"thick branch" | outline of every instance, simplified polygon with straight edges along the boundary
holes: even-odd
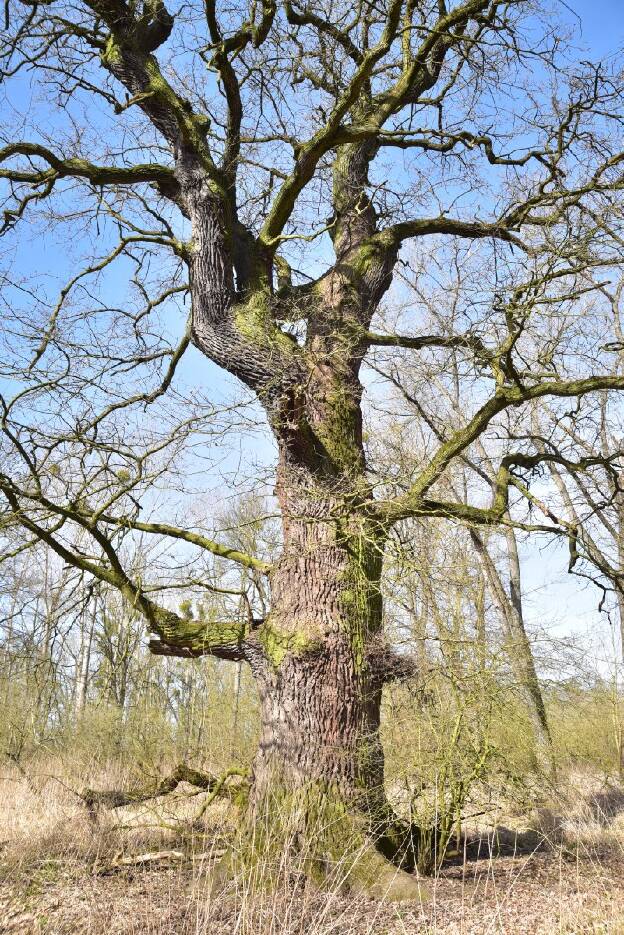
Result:
[[[435,218],[424,218],[401,222],[377,234],[373,240],[377,238],[391,244],[395,247],[399,246],[406,240],[410,238],[441,234],[470,239],[483,239],[490,238],[507,242],[517,246],[525,252],[531,252],[529,247],[506,225],[500,222],[464,221],[460,219],[447,217],[443,215]]]
[[[137,17],[133,7],[120,0],[86,0],[88,8],[109,27],[110,34],[100,62],[131,94],[131,101],[141,109],[171,146],[177,159],[191,157],[195,167],[200,168],[210,181],[215,193],[224,199],[226,186],[223,174],[214,163],[207,141],[207,133],[211,120],[205,115],[194,113],[188,101],[175,91],[163,75],[159,64],[153,53],[168,37],[173,26],[173,18],[160,0],[144,6],[144,14]]]
[[[161,610],[150,621],[150,629],[157,634],[158,639],[150,640],[149,647],[151,652],[156,655],[176,656],[183,658],[196,658],[206,655],[211,655],[231,661],[239,661],[246,658],[246,641],[253,629],[261,625],[262,621],[254,618],[242,621],[201,621],[187,620],[172,612]]]
[[[165,523],[152,523],[142,522],[124,517],[113,517],[105,515],[101,517],[104,522],[126,528],[131,528],[138,531],[166,536],[183,540],[210,552],[215,555],[235,562],[247,568],[254,569],[264,574],[268,573],[271,567],[269,563],[236,549],[230,548],[193,531],[179,528]]]
[[[224,784],[220,779],[210,774],[188,766],[184,764],[179,764],[170,775],[164,778],[152,789],[131,791],[119,790],[94,790],[86,787],[79,795],[92,815],[97,807],[112,809],[135,805],[172,793],[183,782],[205,791],[212,792],[220,785],[220,793],[227,797],[227,791],[223,788]],[[235,771],[231,770],[227,775],[233,775]],[[235,773],[240,776],[241,771]]]
[[[451,348],[466,347],[474,350],[482,356],[486,356],[487,352],[483,342],[475,335],[468,334],[464,335],[421,335],[417,336],[387,335],[366,331],[362,337],[370,345],[385,347],[394,347],[406,349],[421,350],[427,348]]]
[[[499,522],[507,508],[507,490],[510,465],[514,463],[532,467],[541,460],[548,460],[542,455],[512,455],[502,460],[493,503],[489,509],[481,509],[463,504],[442,503],[423,499],[424,495],[442,475],[452,460],[463,453],[467,447],[483,434],[494,417],[508,408],[518,406],[528,401],[548,396],[563,397],[579,397],[595,391],[609,389],[624,389],[624,376],[599,375],[583,379],[543,383],[532,387],[502,387],[482,406],[468,423],[440,446],[428,465],[408,491],[391,502],[380,502],[376,507],[378,514],[391,523],[411,515],[444,515],[470,521],[490,524]],[[570,469],[571,461],[565,464]]]
[[[17,155],[40,158],[48,163],[50,169],[26,171],[14,169],[0,169],[0,177],[18,182],[35,183],[42,183],[54,177],[59,178],[67,177],[84,178],[96,185],[130,185],[148,182],[153,182],[168,188],[178,188],[173,170],[160,164],[139,164],[130,167],[97,165],[78,157],[65,158],[57,155],[46,147],[38,144],[25,142],[15,142],[0,150],[0,164]]]
[[[82,514],[54,503],[40,493],[30,495],[20,490],[5,475],[0,475],[0,488],[19,523],[51,548],[64,562],[85,572],[117,589],[131,605],[143,614],[151,631],[157,635],[158,641],[150,646],[155,653],[188,657],[211,655],[230,660],[239,660],[245,657],[244,642],[250,631],[260,623],[252,619],[242,622],[193,621],[185,619],[172,611],[158,605],[147,596],[146,588],[133,581],[124,570],[113,544],[101,530]],[[95,540],[105,556],[105,561],[95,561],[62,543],[53,532],[36,522],[24,512],[19,502],[22,497],[35,502],[65,520],[77,523]]]

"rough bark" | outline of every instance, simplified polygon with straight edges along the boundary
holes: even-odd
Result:
[[[261,702],[261,736],[253,767],[250,814],[257,843],[259,827],[270,829],[269,839],[288,837],[304,852],[310,851],[315,875],[329,874],[339,864],[349,886],[394,898],[415,898],[421,895],[416,879],[399,869],[398,865],[413,867],[415,854],[411,829],[401,826],[385,797],[383,751],[379,734],[383,674],[371,661],[382,624],[380,585],[382,544],[373,527],[356,511],[345,513],[341,497],[301,486],[302,470],[299,464],[294,482],[284,482],[289,470],[283,462],[279,488],[284,510],[285,548],[271,576],[272,593],[271,612],[255,635],[264,652],[252,662]]]

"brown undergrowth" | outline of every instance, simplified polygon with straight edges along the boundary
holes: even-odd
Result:
[[[341,867],[336,866],[329,886],[321,892],[310,883],[303,864],[284,854],[273,855],[272,888],[264,887],[265,866],[231,880],[218,892],[210,891],[213,870],[226,848],[236,842],[237,818],[228,802],[214,802],[203,816],[201,806],[207,792],[183,784],[171,795],[117,810],[100,810],[95,820],[75,793],[88,777],[73,773],[67,765],[53,763],[21,772],[9,764],[3,769],[0,791],[0,932],[27,933],[134,935],[139,932],[163,935],[288,935],[348,933],[355,935],[404,935],[408,933],[624,933],[624,790],[614,782],[606,783],[588,770],[568,773],[561,796],[531,815],[489,814],[464,827],[463,836],[434,878],[427,881],[427,899],[396,905],[346,894],[341,885]],[[128,783],[128,777],[109,767],[96,778],[101,789]]]

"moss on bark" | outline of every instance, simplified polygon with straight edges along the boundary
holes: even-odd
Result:
[[[275,785],[249,812],[238,839],[214,871],[213,886],[220,887],[232,876],[255,880],[263,888],[276,888],[282,883],[289,883],[293,874],[302,874],[319,887],[332,891],[351,892],[392,901],[413,900],[426,901],[429,894],[421,879],[402,868],[415,864],[412,859],[407,860],[406,833],[400,831],[398,823],[372,821],[371,816],[346,800],[339,790],[321,783],[309,783],[293,789]]]

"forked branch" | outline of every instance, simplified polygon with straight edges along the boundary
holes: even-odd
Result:
[[[464,427],[451,435],[440,447],[408,491],[391,501],[380,501],[375,507],[376,514],[389,524],[410,516],[444,516],[487,525],[500,522],[508,508],[508,489],[511,479],[510,467],[515,464],[533,467],[540,462],[553,461],[563,464],[569,470],[585,470],[590,464],[603,463],[605,459],[585,458],[577,463],[541,453],[534,455],[514,454],[502,459],[497,478],[492,505],[488,508],[480,508],[461,503],[444,502],[430,499],[425,496],[432,486],[439,480],[450,463],[483,434],[493,419],[508,408],[519,406],[531,400],[550,396],[564,398],[581,397],[589,393],[607,389],[624,389],[624,377],[606,373],[578,380],[553,380],[530,387],[516,386],[500,387]]]

